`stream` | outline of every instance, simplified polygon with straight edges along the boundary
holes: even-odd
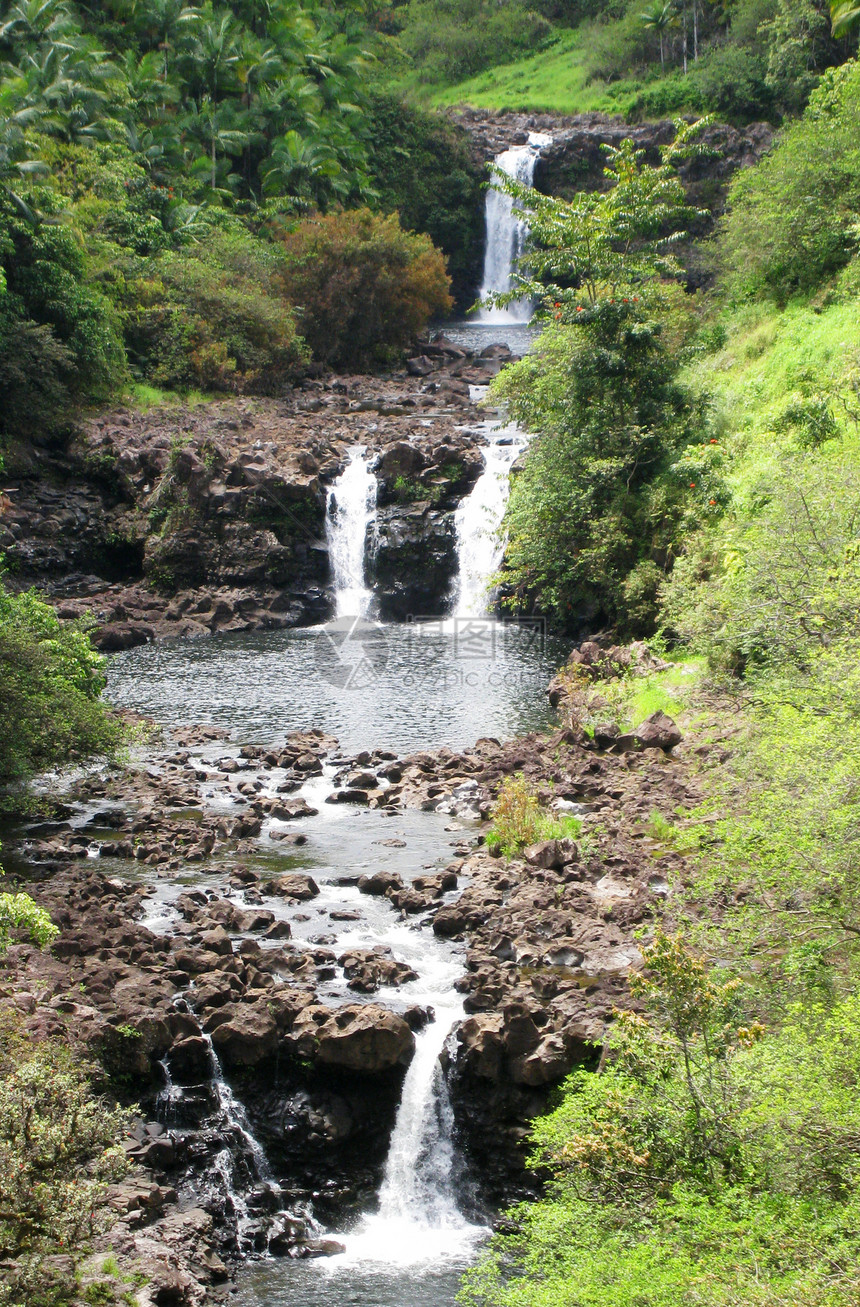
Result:
[[[507,499],[510,468],[527,443],[521,431],[497,417],[484,423],[484,472],[456,513],[459,577],[447,619],[383,625],[374,619],[374,598],[365,581],[365,562],[375,543],[376,484],[369,452],[357,445],[329,492],[326,531],[336,601],[334,618],[323,627],[167,641],[116,654],[110,661],[108,697],[118,706],[137,710],[166,725],[203,721],[228,729],[234,740],[192,749],[201,769],[238,756],[241,744],[274,744],[293,731],[317,728],[337,737],[343,757],[380,748],[398,756],[443,745],[459,750],[486,736],[506,738],[551,724],[544,688],[567,650],[534,622],[499,621],[487,616],[488,582],[502,558],[496,532]],[[360,894],[355,884],[360,874],[395,870],[406,882],[423,871],[443,869],[455,849],[474,837],[474,823],[439,812],[389,811],[324,802],[335,786],[336,758],[297,792],[316,812],[291,825],[307,839],[300,849],[277,843],[278,822],[266,821],[258,841],[258,861],[270,870],[309,872],[321,894],[300,909],[267,895],[264,906],[289,923],[294,944],[311,949],[323,938],[334,953],[383,946],[417,977],[396,988],[384,987],[370,999],[401,1012],[412,1006],[432,1007],[436,1018],[417,1033],[415,1053],[405,1075],[377,1202],[342,1228],[316,1230],[344,1247],[338,1255],[302,1261],[267,1257],[248,1261],[239,1273],[237,1302],[249,1307],[452,1307],[461,1276],[487,1235],[489,1214],[476,1209],[468,1176],[452,1142],[452,1114],[439,1058],[464,1009],[454,984],[464,969],[464,948],[395,913],[387,899]],[[258,1133],[223,1076],[213,1048],[212,1075],[220,1111],[243,1158],[219,1154],[214,1181],[225,1186],[236,1216],[240,1247],[252,1248],[253,1215],[246,1201],[255,1184],[280,1195]],[[513,258],[523,249],[524,225],[506,196],[488,191],[485,290],[508,288]],[[205,873],[189,866],[169,879],[141,870],[151,889],[143,921],[153,931],[169,931],[180,918],[174,904],[180,893],[204,883]],[[513,348],[526,349],[534,333],[527,325],[527,304],[451,330],[474,335],[492,330],[496,342],[518,332]],[[498,160],[506,172],[529,184],[541,142],[536,139]],[[328,1006],[361,1001],[336,967],[317,991]],[[230,811],[230,793],[216,783],[200,787],[203,804]],[[164,1106],[172,1112],[182,1099],[165,1064]],[[276,794],[277,772],[257,776],[245,761],[248,778]]]

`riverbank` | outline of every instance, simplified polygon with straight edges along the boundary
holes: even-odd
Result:
[[[460,752],[437,747],[400,757],[386,748],[341,755],[333,737],[304,733],[268,746],[242,743],[209,726],[174,731],[133,765],[83,775],[63,796],[58,820],[26,833],[27,888],[51,913],[63,932],[49,956],[19,944],[7,954],[3,986],[34,1038],[55,1034],[107,1062],[119,1091],[140,1100],[143,1113],[132,1153],[155,1197],[134,1206],[129,1228],[157,1245],[161,1220],[169,1231],[210,1221],[212,1252],[226,1262],[253,1252],[314,1252],[327,1237],[341,1243],[380,1187],[401,1105],[402,1078],[425,1034],[443,1046],[457,1168],[444,1194],[467,1227],[533,1187],[522,1166],[526,1126],[572,1065],[595,1063],[613,1007],[629,1003],[625,974],[640,961],[635,932],[665,911],[669,875],[682,860],[648,836],[648,822],[696,801],[697,744],[666,733],[601,744],[558,728],[501,743],[487,738]],[[484,822],[505,779],[522,774],[548,808],[578,815],[583,827],[577,841],[543,844],[512,860],[491,856],[480,841]],[[225,1274],[217,1258],[194,1269],[184,1302]],[[429,1005],[447,1027],[428,1025]],[[438,1090],[428,1080],[422,1111]]]

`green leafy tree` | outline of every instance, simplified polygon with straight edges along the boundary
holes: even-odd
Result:
[[[532,245],[520,261],[519,285],[508,295],[490,297],[501,305],[526,293],[543,298],[547,312],[550,304],[573,306],[584,297],[591,306],[601,299],[623,295],[625,290],[655,277],[675,277],[681,272],[671,248],[685,235],[685,225],[697,214],[689,205],[675,165],[683,159],[704,153],[698,137],[710,121],[704,117],[692,125],[678,121],[673,142],[662,148],[660,165],[652,166],[644,163],[644,152],[628,137],[616,148],[603,146],[608,161],[605,172],[609,184],[606,190],[579,192],[572,201],[545,196],[520,184],[496,170],[494,182],[508,192],[528,217]],[[562,289],[572,284],[582,293],[577,296]]]
[[[679,361],[664,342],[659,306],[632,295],[586,307],[575,314],[575,325],[549,329],[529,356],[500,375],[493,393],[509,403],[512,417],[535,434],[522,470],[515,476],[503,526],[507,544],[501,580],[508,605],[518,610],[548,612],[560,626],[572,630],[593,629],[607,623],[628,634],[645,634],[656,620],[658,587],[673,563],[674,544],[688,511],[696,512],[700,494],[678,461],[685,448],[705,443],[704,404],[678,381]]]
[[[15,595],[0,585],[0,718],[7,726],[0,744],[0,782],[18,781],[46,768],[114,749],[120,740],[120,727],[98,699],[104,685],[103,660],[93,649],[85,630],[73,624],[62,624],[51,607],[31,591]]]

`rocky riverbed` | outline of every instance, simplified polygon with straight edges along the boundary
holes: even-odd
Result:
[[[151,1303],[214,1301],[235,1257],[256,1251],[308,1256],[331,1251],[314,1221],[329,1223],[363,1207],[378,1187],[405,1073],[419,1032],[434,1014],[408,997],[414,971],[399,950],[376,944],[338,945],[343,933],[371,913],[378,934],[387,920],[458,952],[465,1015],[443,1054],[461,1155],[476,1160],[474,1202],[485,1212],[531,1190],[521,1150],[529,1121],[573,1065],[597,1066],[613,1008],[630,1003],[625,976],[641,962],[634,933],[671,910],[670,882],[684,871],[682,856],[649,835],[648,820],[695,804],[697,769],[720,763],[721,745],[683,739],[675,724],[658,715],[626,737],[608,728],[593,739],[567,728],[512,740],[483,739],[461,752],[438,748],[402,757],[381,749],[343,756],[335,739],[321,731],[293,733],[276,746],[242,745],[214,727],[176,728],[129,765],[96,768],[53,795],[53,815],[19,832],[12,866],[62,929],[49,953],[17,943],[1,963],[0,997],[17,1008],[34,1039],[56,1034],[104,1062],[121,1091],[140,1101],[141,1118],[128,1147],[136,1170],[114,1197],[119,1221],[109,1240],[151,1279]],[[513,860],[491,856],[483,842],[483,825],[503,779],[522,773],[550,809],[579,814],[583,828],[577,840],[544,841]],[[301,859],[320,805],[363,813],[379,826],[374,855],[359,869],[323,884]],[[428,845],[388,833],[411,821],[435,822],[436,855],[424,863]],[[249,1138],[264,1145],[270,1175],[261,1177]],[[578,655],[588,666],[601,663],[593,644]],[[563,707],[563,683],[550,691]]]

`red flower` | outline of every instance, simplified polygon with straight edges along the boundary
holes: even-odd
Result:
[[[709,504],[713,506],[716,505],[717,500],[713,499],[709,499]]]
[[[578,306],[576,311],[578,312],[582,312],[585,310],[580,306]]]
[[[690,483],[690,488],[695,488],[695,484],[697,483]]]

